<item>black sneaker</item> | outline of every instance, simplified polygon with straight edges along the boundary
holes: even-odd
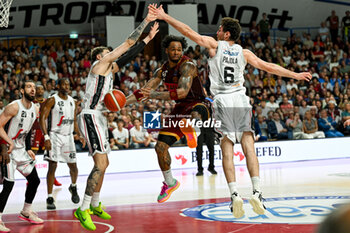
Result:
[[[196,174],[196,176],[203,176],[203,171],[198,171]]]
[[[216,175],[217,173],[215,169],[213,168],[207,170],[211,173],[211,174]]]
[[[74,204],[76,204],[80,202],[80,198],[77,192],[77,188],[75,185],[74,188],[71,184],[69,187],[69,190],[72,196],[71,199]]]
[[[48,197],[46,201],[47,205],[47,209],[52,210],[56,209],[56,207],[54,203],[54,198],[52,197]]]

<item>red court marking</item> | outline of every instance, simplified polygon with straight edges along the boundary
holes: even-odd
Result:
[[[148,204],[142,204],[115,206],[107,207],[107,212],[112,215],[112,220],[102,220],[95,216],[92,217],[94,221],[112,225],[116,229],[111,232],[129,233],[237,233],[314,233],[317,226],[309,224],[299,224],[295,225],[283,224],[246,224],[227,222],[197,220],[193,218],[180,216],[179,214],[182,209],[204,204],[229,201],[226,197],[219,199],[214,199],[187,201],[171,202]],[[40,226],[31,225],[25,222],[19,222],[17,215],[4,215],[3,219],[5,223],[13,232],[28,233],[48,232],[53,233],[71,233],[90,232],[83,229],[73,216],[73,210],[61,210],[55,211],[39,212],[39,216],[45,220],[51,220]],[[109,228],[107,225],[96,224],[97,229],[96,233],[108,232]],[[63,222],[61,220],[69,220]]]

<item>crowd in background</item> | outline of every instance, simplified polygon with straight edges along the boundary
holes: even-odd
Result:
[[[350,11],[340,21],[333,11],[326,21],[322,23],[317,35],[313,37],[305,32],[300,35],[293,34],[284,40],[278,38],[272,40],[269,34],[270,25],[266,15],[257,23],[253,22],[250,28],[250,33],[243,35],[237,43],[241,44],[243,48],[253,51],[257,56],[266,61],[273,62],[290,70],[297,72],[307,71],[312,73],[313,78],[309,83],[272,75],[248,65],[245,71],[245,85],[252,104],[255,118],[256,141],[287,139],[303,139],[333,137],[340,137],[350,134],[350,128],[343,128],[343,122],[350,118],[350,104],[349,100],[350,92],[349,78],[350,70],[350,45],[346,27],[350,28]],[[60,44],[47,40],[40,47],[35,39],[30,45],[24,39],[21,45],[15,45],[8,48],[0,41],[0,111],[13,100],[20,98],[19,88],[24,80],[31,79],[35,82],[44,86],[46,98],[55,93],[57,80],[64,77],[69,79],[72,87],[70,95],[79,101],[83,98],[86,80],[91,66],[90,53],[93,46],[86,42]],[[160,110],[164,117],[170,113],[175,103],[171,101],[148,100],[143,102],[124,107],[120,112],[106,114],[110,136],[110,141],[112,149],[151,147],[155,144],[158,131],[146,130],[142,127],[144,111],[153,111]],[[154,71],[161,66],[162,62],[154,56],[140,54],[115,75],[114,87],[120,89],[127,96],[143,86],[151,77]],[[194,60],[197,65],[199,76],[210,99],[210,82],[208,76],[208,51],[197,45],[186,50],[185,54]],[[166,86],[162,84],[157,88],[161,91],[166,90]],[[100,46],[98,41],[94,46]]]

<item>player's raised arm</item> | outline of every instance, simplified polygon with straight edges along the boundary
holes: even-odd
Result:
[[[151,90],[155,90],[159,85],[162,80],[161,77],[161,71],[162,70],[158,69],[154,72],[153,78],[150,79],[145,85],[142,89],[140,89],[136,90],[133,94],[129,95],[126,99],[127,100],[125,105],[128,105],[137,102],[141,101],[147,97],[145,96],[144,96],[143,92],[147,92],[148,94]]]
[[[155,22],[150,31],[148,35],[143,40],[132,47],[122,56],[114,63],[113,64],[113,72],[118,72],[119,69],[124,66],[136,57],[144,48],[155,36],[158,32],[159,25],[158,22]]]
[[[124,43],[123,43],[112,51],[108,53],[101,58],[99,62],[92,70],[93,73],[98,74],[103,74],[105,71],[111,64],[113,62],[119,57],[123,54],[131,47],[136,43],[143,31],[150,22],[155,21],[156,17],[154,13],[149,11],[146,17],[140,24],[129,36]],[[155,3],[153,6],[156,7]]]
[[[214,49],[217,47],[218,43],[214,38],[207,36],[203,36],[194,31],[194,30],[187,25],[174,18],[167,14],[165,12],[161,4],[157,9],[156,5],[152,4],[148,6],[149,12],[151,12],[156,15],[157,19],[163,20],[165,21],[186,37],[190,39],[199,45],[209,49]]]
[[[16,103],[12,103],[5,107],[5,108],[4,112],[0,114],[0,138],[2,142],[1,143],[2,145],[6,143],[9,144],[9,149],[8,147],[7,153],[11,153],[14,147],[14,143],[13,142],[6,133],[4,128],[8,121],[13,117],[17,115],[19,108],[18,104]]]
[[[310,73],[308,72],[296,73],[286,69],[276,64],[267,62],[262,60],[249,50],[244,48],[243,52],[244,56],[248,63],[257,68],[276,75],[286,77],[292,78],[298,80],[303,80],[310,81],[312,77]]]

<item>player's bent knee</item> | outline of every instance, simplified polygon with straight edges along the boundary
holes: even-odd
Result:
[[[162,154],[168,150],[169,146],[169,145],[164,142],[158,141],[155,146],[155,150],[157,154]]]

